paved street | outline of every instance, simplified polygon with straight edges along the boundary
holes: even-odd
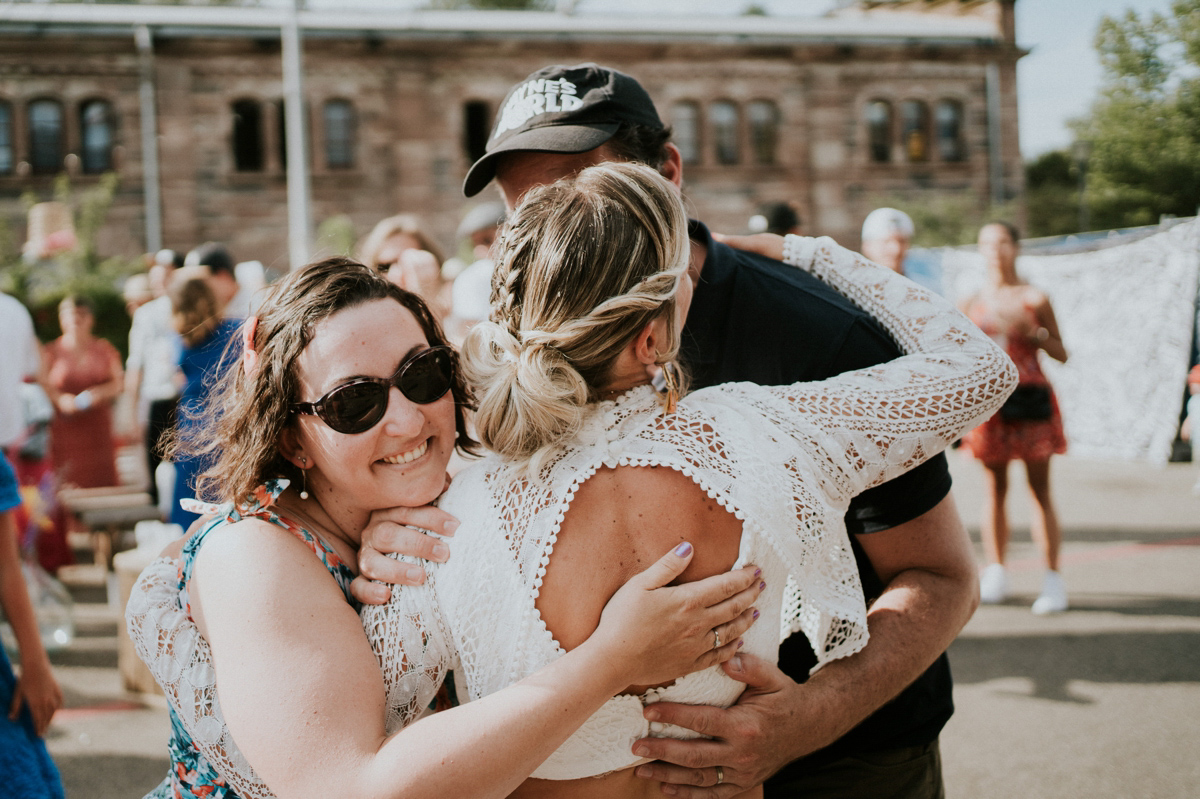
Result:
[[[949,796],[976,799],[1088,797],[1092,799],[1192,799],[1200,794],[1200,551],[1200,498],[1189,493],[1198,470],[1178,463],[1160,471],[1129,465],[1083,462],[1057,458],[1054,476],[1066,538],[1063,570],[1071,593],[1072,611],[1057,617],[1035,618],[1027,609],[1037,591],[1041,572],[1027,534],[1028,510],[1016,465],[1010,507],[1016,530],[1012,576],[1016,596],[1005,605],[981,608],[951,650],[958,711],[941,738]],[[167,715],[161,702],[124,694],[116,670],[116,608],[107,604],[101,584],[76,586],[78,638],[72,649],[52,656],[68,698],[49,735],[50,750],[61,768],[70,799],[112,799],[141,796],[166,773]],[[951,453],[958,504],[970,529],[977,530],[980,484],[977,465]]]

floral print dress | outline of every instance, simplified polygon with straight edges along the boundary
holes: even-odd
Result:
[[[259,518],[280,526],[308,545],[337,582],[348,602],[358,610],[358,605],[351,596],[349,587],[355,575],[339,555],[315,534],[280,514],[274,504],[289,482],[284,479],[275,479],[262,485],[241,505],[214,506],[195,502],[188,503],[196,512],[217,514],[186,542],[179,561],[178,584],[180,606],[191,620],[189,587],[196,555],[209,533],[222,526],[248,518]],[[237,799],[238,795],[196,745],[173,707],[168,708],[173,732],[168,743],[172,766],[165,780],[144,799]]]

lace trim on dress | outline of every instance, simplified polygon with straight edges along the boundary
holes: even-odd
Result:
[[[241,503],[217,506],[195,502],[207,514],[217,515],[187,541],[180,559],[159,558],[144,570],[134,587],[126,611],[126,620],[135,649],[164,691],[172,715],[173,731],[171,746],[175,765],[168,779],[180,796],[209,796],[224,779],[243,799],[267,799],[274,795],[253,770],[229,732],[220,705],[210,647],[191,619],[188,591],[195,555],[207,535],[217,527],[251,517],[263,519],[282,527],[306,543],[338,583],[348,602],[354,604],[348,588],[355,575],[337,553],[317,535],[277,512],[276,501],[289,483],[286,479],[268,480]]]

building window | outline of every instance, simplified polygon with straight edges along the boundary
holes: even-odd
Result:
[[[238,100],[232,104],[233,118],[233,153],[235,170],[241,172],[252,172],[263,171],[264,165],[263,124],[261,105],[255,100]]]
[[[11,103],[0,101],[0,175],[8,175],[13,173],[15,166],[15,160],[13,142],[13,116]]]
[[[680,152],[683,164],[698,164],[700,160],[700,143],[699,110],[697,104],[688,101],[674,103],[671,112],[671,122],[673,130],[673,139]]]
[[[355,115],[353,105],[347,100],[332,100],[325,103],[323,112],[324,122],[326,164],[328,168],[352,168],[354,164],[355,138]]]
[[[747,107],[753,163],[767,165],[776,163],[776,154],[778,142],[779,114],[777,106],[771,101],[753,101]]]
[[[484,156],[490,134],[491,112],[489,104],[484,101],[470,101],[464,104],[463,113],[464,149],[468,159],[471,164]]]
[[[718,164],[737,164],[740,159],[738,133],[738,108],[730,101],[715,101],[710,105],[709,112],[712,129],[715,157]]]
[[[83,104],[80,113],[80,127],[82,134],[82,168],[84,173],[91,174],[101,173],[113,169],[114,126],[112,108],[108,101],[94,100]]]
[[[868,148],[871,161],[879,163],[891,162],[891,144],[892,112],[890,104],[884,101],[877,100],[869,103],[866,110],[866,118],[868,133]]]
[[[904,102],[901,108],[902,126],[902,141],[906,158],[909,162],[921,162],[929,160],[929,116],[927,104],[921,101],[910,100]]]
[[[31,162],[32,171],[36,174],[54,174],[61,171],[63,162],[63,113],[61,105],[55,100],[44,99],[35,101],[29,105],[29,119]]]
[[[943,100],[938,103],[936,111],[936,126],[938,154],[940,159],[947,162],[959,162],[964,161],[966,156],[962,133],[962,127],[963,113],[961,104],[951,100]]]

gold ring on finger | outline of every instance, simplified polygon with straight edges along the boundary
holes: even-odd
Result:
[[[713,630],[714,636],[714,645],[713,649],[719,649],[721,646],[721,640],[719,630],[714,628]]]
[[[717,775],[716,785],[721,785],[724,781],[724,772],[722,766],[719,765],[715,767],[716,769],[716,777]]]

